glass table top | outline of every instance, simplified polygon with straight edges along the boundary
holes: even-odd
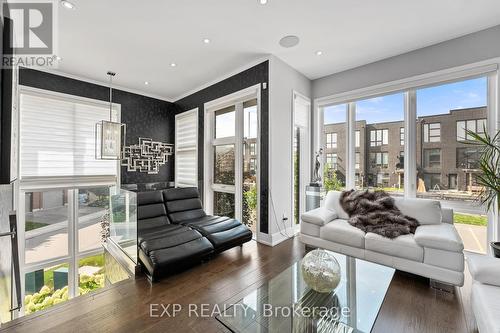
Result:
[[[302,277],[301,268],[301,261],[297,261],[278,275],[235,303],[226,307],[224,312],[216,318],[233,332],[320,332],[365,333],[370,332],[374,324],[384,299],[395,270],[391,268],[340,254],[331,252],[337,260],[341,268],[341,282],[335,290],[326,294],[318,293],[307,286]]]

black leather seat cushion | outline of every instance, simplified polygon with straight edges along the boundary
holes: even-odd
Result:
[[[193,265],[200,262],[213,252],[214,248],[210,241],[197,231],[187,226],[175,224],[170,224],[167,214],[162,191],[156,191],[152,192],[142,192],[138,193],[137,198],[138,207],[137,211],[138,221],[138,238],[139,258],[152,277],[156,279],[162,276],[182,269]]]
[[[163,193],[169,219],[172,223],[185,225],[197,230],[213,244],[216,251],[221,251],[239,245],[252,239],[252,232],[239,221],[228,217],[212,216],[208,215],[204,212],[197,188],[177,188],[165,190]]]

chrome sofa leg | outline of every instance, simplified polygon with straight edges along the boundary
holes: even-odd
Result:
[[[429,283],[431,288],[441,291],[443,291],[451,294],[455,294],[455,286],[451,284],[445,283],[437,280],[431,279],[430,279]]]

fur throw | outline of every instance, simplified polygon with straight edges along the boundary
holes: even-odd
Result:
[[[341,192],[340,200],[340,204],[345,211],[349,216],[348,222],[353,226],[360,229],[365,232],[372,232],[391,239],[407,234],[414,233],[419,224],[417,220],[411,217],[402,214],[400,210],[395,206],[394,199],[387,193],[383,191],[353,190]]]

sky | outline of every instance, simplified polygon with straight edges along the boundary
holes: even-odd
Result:
[[[236,126],[235,121],[235,111],[232,111],[216,116],[216,130],[217,138],[219,138],[235,136],[235,130]],[[254,106],[244,108],[244,138],[256,138],[258,126],[257,125],[257,108],[258,107]]]
[[[456,109],[482,106],[486,106],[487,102],[487,80],[485,77],[421,89],[417,90],[417,116],[422,116],[440,114],[447,114],[449,110]],[[399,121],[404,119],[404,100],[403,93],[398,93],[360,101],[356,103],[356,120],[365,120],[369,123],[385,122],[392,121]],[[345,122],[346,118],[346,104],[341,105],[325,107],[324,123],[332,123]]]

